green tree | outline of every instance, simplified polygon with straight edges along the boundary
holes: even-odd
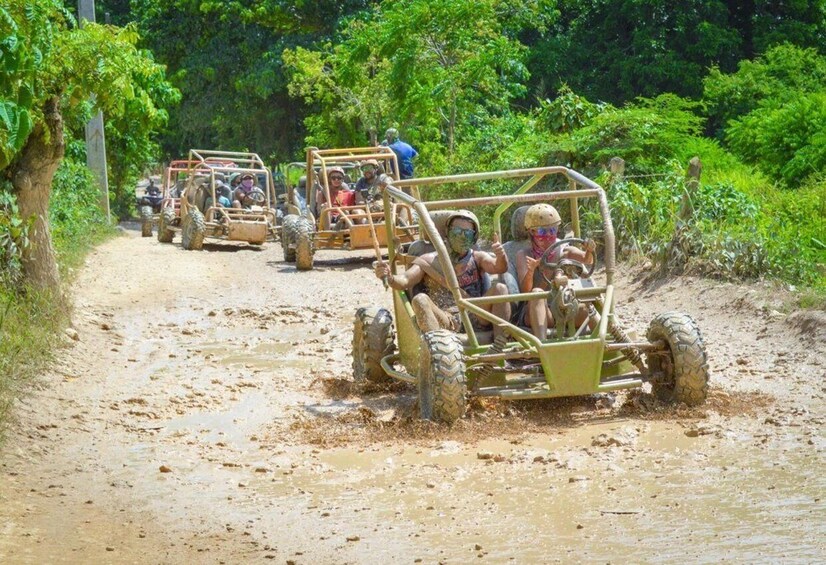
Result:
[[[416,140],[443,143],[452,154],[457,142],[457,132],[481,114],[502,112],[514,97],[524,94],[524,82],[529,78],[524,63],[526,48],[514,38],[515,31],[529,22],[528,14],[536,14],[534,26],[543,21],[536,2],[507,3],[500,0],[468,1],[444,0],[387,0],[362,18],[349,20],[342,30],[340,44],[312,52],[287,50],[283,57],[292,72],[291,87],[293,93],[316,105],[317,115],[332,115],[349,118],[351,128],[363,137],[371,129],[378,128],[380,119],[412,128]],[[330,133],[317,130],[326,126],[311,117],[306,121],[312,135],[330,139]]]
[[[155,74],[162,70],[136,48],[137,34],[133,28],[122,29],[89,24],[80,29],[75,26],[72,18],[57,0],[35,0],[24,3],[0,0],[0,19],[7,37],[3,52],[4,66],[0,68],[0,104],[7,109],[13,101],[18,118],[14,120],[0,118],[1,173],[11,181],[23,219],[34,218],[30,245],[23,252],[22,262],[25,280],[35,287],[56,289],[60,283],[48,222],[49,202],[53,177],[64,155],[64,114],[70,121],[79,113],[89,112],[89,96],[95,95],[95,105],[111,118],[129,115],[131,105],[137,103],[140,111],[151,112],[157,109],[150,92],[134,79],[137,73]]]

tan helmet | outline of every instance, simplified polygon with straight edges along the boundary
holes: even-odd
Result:
[[[548,204],[540,203],[531,206],[527,211],[525,215],[524,224],[526,230],[530,230],[536,228],[546,226],[553,226],[561,223],[561,217],[555,208]]]
[[[449,216],[445,225],[446,232],[449,231],[451,225],[454,220],[458,219],[462,219],[470,221],[474,226],[478,238],[479,232],[479,223],[478,219],[474,213],[468,210],[461,209],[456,211]]]
[[[328,177],[332,175],[334,173],[338,173],[342,175],[343,176],[345,176],[345,173],[342,167],[338,166],[334,166],[327,169],[327,175]]]
[[[362,167],[367,165],[371,165],[377,168],[378,168],[379,164],[377,160],[375,159],[370,159],[363,161],[361,164]]]

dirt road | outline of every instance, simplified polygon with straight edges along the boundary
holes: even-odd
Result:
[[[697,319],[706,339],[713,381],[709,402],[701,409],[662,409],[642,394],[524,403],[475,403],[469,416],[450,429],[415,419],[413,388],[398,384],[384,390],[358,390],[350,381],[351,316],[356,306],[391,300],[369,270],[370,254],[319,252],[317,270],[301,274],[283,262],[277,244],[261,250],[217,246],[191,253],[129,232],[94,251],[76,282],[74,319],[79,341],[67,340],[52,374],[44,375],[32,394],[19,402],[0,459],[0,562],[7,563],[350,563],[581,562],[823,561],[826,555],[825,341],[817,319],[778,313],[769,286],[742,286],[685,278],[645,285],[639,267],[621,278],[619,315],[640,332],[656,312],[685,309]]]

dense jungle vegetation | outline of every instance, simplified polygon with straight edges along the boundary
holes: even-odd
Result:
[[[112,230],[97,208],[96,191],[85,163],[84,124],[96,109],[105,111],[111,207],[118,217],[132,213],[134,184],[150,164],[181,156],[191,147],[256,151],[273,164],[302,157],[304,146],[359,146],[376,142],[391,125],[418,150],[417,175],[555,164],[568,165],[598,179],[608,189],[622,256],[644,255],[663,265],[675,233],[679,232],[684,267],[721,277],[771,277],[823,294],[826,283],[826,0],[690,0],[678,3],[655,0],[361,0],[293,2],[278,0],[98,0],[96,24],[77,25],[74,2],[0,0],[0,374],[12,381],[46,357],[65,318],[61,284],[87,248]],[[701,185],[691,201],[692,223],[678,225],[688,160],[697,155],[703,162]],[[612,156],[626,160],[625,177],[613,178],[605,171]]]

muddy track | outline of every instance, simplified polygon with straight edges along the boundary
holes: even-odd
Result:
[[[79,341],[67,340],[53,371],[40,379],[32,393],[19,401],[0,458],[0,562],[226,563],[274,561],[284,563],[464,562],[480,558],[494,562],[651,561],[820,561],[826,553],[825,384],[823,325],[812,315],[785,316],[768,285],[740,286],[688,277],[646,282],[644,269],[627,267],[621,279],[618,311],[627,327],[643,333],[653,315],[668,310],[685,310],[697,319],[707,342],[712,378],[709,402],[698,408],[663,407],[645,393],[521,403],[473,402],[467,417],[450,428],[416,419],[414,388],[401,384],[359,387],[352,382],[350,365],[351,319],[357,305],[390,305],[390,296],[369,272],[370,254],[318,252],[315,271],[301,272],[281,261],[281,246],[272,243],[262,250],[206,244],[204,252],[188,252],[131,231],[94,251],[76,282],[74,319]]]

